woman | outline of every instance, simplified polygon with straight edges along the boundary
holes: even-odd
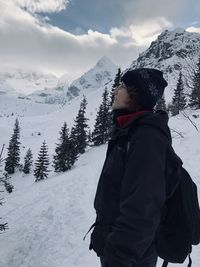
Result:
[[[155,248],[154,239],[160,220],[166,197],[166,179],[165,175],[166,163],[166,156],[169,145],[171,145],[171,137],[169,128],[167,124],[168,120],[167,113],[162,111],[154,112],[153,109],[157,102],[162,96],[167,83],[163,77],[163,72],[153,69],[142,68],[128,71],[122,76],[120,85],[114,90],[114,101],[112,106],[115,125],[112,132],[112,136],[109,142],[105,162],[100,177],[97,188],[94,204],[97,216],[94,229],[91,235],[90,249],[94,250],[100,258],[102,267],[156,267],[157,255]]]

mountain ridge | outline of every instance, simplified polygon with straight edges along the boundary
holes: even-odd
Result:
[[[152,42],[148,49],[141,53],[137,59],[133,61],[128,69],[143,68],[143,67],[154,68],[158,69],[163,71],[165,77],[168,82],[168,86],[165,90],[166,99],[168,103],[172,100],[173,92],[176,86],[178,80],[179,72],[182,71],[184,78],[190,80],[190,74],[197,62],[200,56],[200,33],[192,33],[188,32],[180,28],[178,28],[172,31],[166,30],[159,35],[156,40]],[[186,87],[186,81],[185,84]]]

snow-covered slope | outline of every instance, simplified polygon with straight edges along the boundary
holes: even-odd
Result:
[[[163,71],[164,75],[168,82],[168,86],[165,91],[165,97],[167,102],[171,101],[173,95],[173,91],[175,88],[178,80],[179,72],[182,71],[184,78],[190,82],[192,73],[194,69],[198,59],[200,55],[200,33],[191,33],[186,31],[182,29],[176,29],[172,31],[166,30],[158,36],[157,40],[151,43],[150,47],[145,51],[139,55],[138,59],[133,62],[130,67],[131,68],[149,67],[159,69]],[[189,89],[185,83],[185,90],[188,92]]]
[[[61,106],[57,104],[53,105],[47,104],[42,104],[34,101],[30,98],[27,96],[23,95],[19,95],[14,91],[11,92],[13,93],[1,94],[0,95],[0,117],[4,117],[7,118],[11,116],[17,117],[16,116],[22,117],[25,116],[35,116],[47,114],[51,113],[57,109],[61,108]]]
[[[17,173],[12,176],[12,182],[15,188],[12,194],[4,193],[4,205],[0,207],[1,215],[9,224],[9,229],[1,235],[0,242],[0,266],[5,267],[14,267],[18,266],[23,267],[69,267],[92,267],[100,265],[98,259],[93,252],[88,250],[89,240],[89,236],[84,243],[83,237],[90,225],[94,222],[95,216],[93,205],[93,201],[99,176],[105,156],[107,145],[103,145],[95,148],[89,148],[86,153],[79,158],[73,169],[67,172],[58,174],[51,172],[48,179],[42,182],[34,183],[34,179],[33,174],[25,175],[21,173]],[[184,166],[188,169],[198,186],[198,192],[200,197],[200,168],[199,164],[200,158],[199,133],[191,123],[191,122],[182,115],[170,119],[170,126],[172,130],[174,148],[184,161]],[[22,140],[24,146],[31,147],[34,153],[39,150],[39,143],[45,138],[49,147],[51,158],[53,152],[54,142],[57,136],[53,129],[58,127],[58,117],[54,116],[46,115],[28,123],[28,118],[20,118]],[[193,247],[192,260],[193,258],[193,267],[199,267],[200,257],[200,247]],[[200,130],[200,111],[187,111],[187,113]],[[37,135],[29,135],[33,130],[42,132],[42,138]],[[7,140],[11,130],[4,127],[4,134]],[[182,132],[184,138],[181,138],[176,132]],[[158,267],[161,266],[162,261],[159,258]],[[64,120],[64,113],[59,115]],[[1,125],[7,122],[0,120]],[[197,115],[196,120],[192,115]],[[180,266],[186,267],[187,263]],[[177,265],[169,264],[174,267]]]

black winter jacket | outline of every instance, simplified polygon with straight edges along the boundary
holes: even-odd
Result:
[[[104,256],[107,267],[130,267],[135,265],[143,259],[147,258],[155,252],[154,237],[164,211],[164,204],[166,199],[171,193],[177,181],[167,181],[167,173],[174,160],[170,158],[171,138],[170,131],[168,125],[168,117],[167,113],[161,111],[156,113],[151,112],[147,112],[130,122],[126,126],[122,128],[115,126],[113,132],[112,137],[108,144],[107,154],[97,188],[94,204],[97,216],[95,226],[91,236],[90,249],[95,250],[98,256]]]

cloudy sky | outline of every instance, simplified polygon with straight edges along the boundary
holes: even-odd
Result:
[[[96,63],[98,59],[105,55],[109,57],[114,63],[123,68],[127,67],[133,60],[137,58],[140,52],[144,51],[150,44],[163,30],[167,29],[171,30],[175,28],[179,27],[192,31],[196,31],[200,32],[200,19],[199,15],[200,5],[200,0],[101,0],[97,1],[91,0],[0,0],[0,71],[11,68],[21,68],[53,73],[59,76],[65,73],[74,78],[79,76],[86,71]]]

